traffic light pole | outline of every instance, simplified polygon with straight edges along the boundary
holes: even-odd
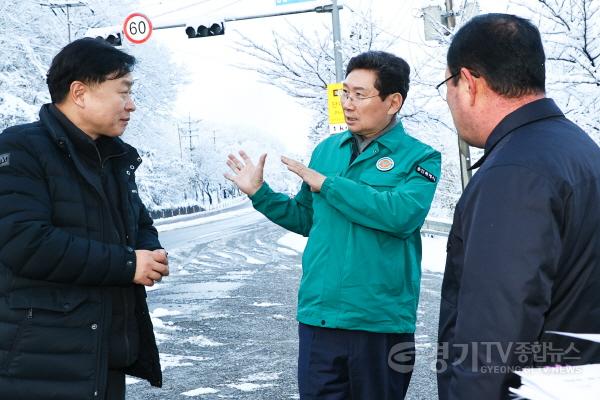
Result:
[[[337,0],[332,0],[332,4],[328,5],[320,6],[308,9],[282,12],[255,15],[223,18],[223,22],[230,22],[254,19],[258,19],[279,16],[289,15],[313,12],[319,13],[332,12],[332,18],[334,49],[335,73],[337,82],[341,82],[344,78],[343,74],[342,51],[339,10],[343,9],[343,6],[337,4]],[[157,30],[166,29],[186,27],[188,24],[173,24],[171,25],[153,26],[153,30]]]
[[[344,78],[343,68],[342,61],[342,47],[340,27],[340,23],[339,10],[337,0],[332,0],[332,25],[333,29],[334,49],[334,54],[336,78],[336,82],[341,82]]]

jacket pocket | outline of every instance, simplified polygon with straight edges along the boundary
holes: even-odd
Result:
[[[93,301],[88,291],[75,287],[38,287],[13,290],[7,297],[8,306],[12,313],[24,315],[23,324],[12,347],[11,360],[5,363],[5,375],[27,379],[68,380],[84,380],[95,373],[96,343],[101,328],[101,309],[99,301]]]
[[[39,287],[35,288],[14,289],[8,296],[9,308],[14,309],[23,309],[42,310],[54,312],[68,313],[73,311],[88,299],[88,293],[82,289],[74,288],[56,288]]]

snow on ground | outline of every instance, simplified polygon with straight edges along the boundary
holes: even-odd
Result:
[[[241,270],[239,271],[229,271],[224,275],[219,276],[217,279],[224,280],[244,280],[249,278],[257,272],[254,270]]]
[[[244,392],[252,392],[263,388],[272,387],[275,385],[273,384],[258,384],[246,382],[245,383],[233,384],[228,384],[229,387],[237,389]]]
[[[423,270],[431,272],[443,273],[445,268],[446,254],[447,237],[443,236],[434,236],[426,235],[422,237],[422,260],[421,264]]]
[[[155,318],[161,318],[165,316],[170,316],[179,315],[182,313],[181,312],[173,310],[169,310],[164,308],[156,308],[152,313],[151,311],[151,316]]]
[[[251,305],[257,307],[269,307],[280,306],[283,304],[279,303],[262,302],[260,303],[255,302]]]
[[[290,232],[281,237],[277,242],[278,244],[292,249],[299,253],[303,252],[307,242],[308,238],[302,236],[295,233]]]
[[[194,356],[188,356],[176,355],[172,354],[160,353],[160,360],[162,372],[163,371],[168,368],[173,368],[183,366],[192,366],[194,365],[193,361],[205,361],[210,360],[210,358]]]
[[[155,291],[153,290],[161,289],[159,288],[163,285],[156,283],[152,286],[146,286],[145,288],[146,292]]]
[[[241,380],[245,382],[266,381],[272,381],[276,380],[280,378],[281,373],[271,373],[262,372],[254,374],[242,379]]]
[[[250,256],[246,256],[246,262],[250,264],[259,265],[263,265],[267,263],[263,261],[262,261]]]
[[[213,394],[218,393],[218,390],[211,388],[198,388],[182,393],[181,394],[185,396],[192,397],[208,394]]]
[[[128,375],[126,375],[126,385],[137,384],[135,383],[141,382],[141,379],[135,378]]]
[[[234,259],[233,258],[229,253],[218,251],[213,252],[213,254],[223,258],[230,259]]]
[[[160,329],[170,331],[178,330],[179,328],[171,321],[166,322],[161,319],[162,317],[179,315],[182,314],[178,311],[172,311],[162,308],[156,308],[154,311],[150,312],[151,321],[155,329]]]
[[[277,250],[279,252],[286,255],[292,256],[296,256],[298,253],[295,251],[288,248],[278,247]]]
[[[201,347],[216,347],[224,345],[222,344],[224,343],[217,342],[210,339],[204,336],[200,335],[197,336],[189,337],[186,341],[193,344],[197,345]]]

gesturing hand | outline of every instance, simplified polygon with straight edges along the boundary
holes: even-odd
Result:
[[[281,159],[282,163],[286,165],[288,169],[298,175],[305,183],[309,185],[312,192],[320,192],[322,185],[326,178],[327,177],[314,170],[309,168],[303,164],[295,160],[282,156]]]
[[[242,162],[232,154],[229,154],[227,164],[233,172],[233,175],[228,173],[224,174],[225,178],[235,183],[244,194],[251,196],[257,192],[263,184],[263,172],[266,158],[266,154],[262,154],[259,159],[258,164],[255,166],[249,156],[242,150],[238,152],[244,162]]]

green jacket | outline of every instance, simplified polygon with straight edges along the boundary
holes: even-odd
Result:
[[[387,333],[414,333],[420,284],[421,241],[420,229],[429,210],[440,174],[441,154],[405,133],[400,122],[394,128],[374,141],[349,165],[352,149],[352,136],[349,131],[327,138],[314,149],[309,167],[327,176],[320,193],[312,193],[304,182],[295,198],[275,192],[265,183],[251,198],[254,207],[278,225],[309,238],[303,256],[303,272],[298,295],[298,322],[315,326]],[[384,157],[393,159],[393,167],[387,171],[377,168],[386,167]]]

